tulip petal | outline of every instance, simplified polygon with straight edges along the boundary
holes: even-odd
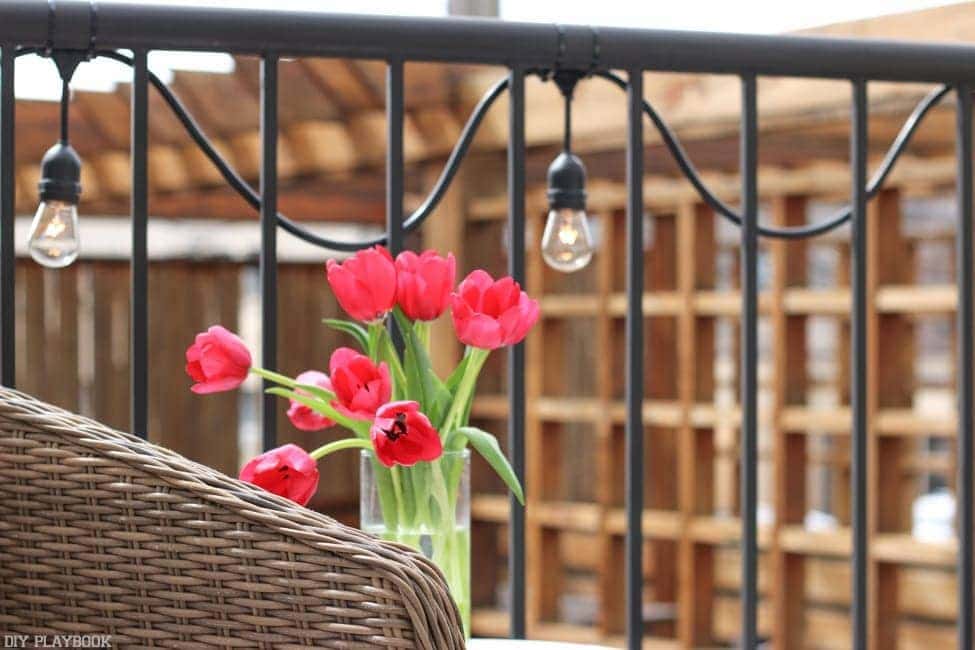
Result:
[[[239,374],[239,368],[230,358],[223,349],[214,345],[206,345],[203,350],[202,356],[199,362],[202,371],[206,377],[217,377],[226,374],[234,373]]]
[[[227,391],[235,389],[243,383],[243,379],[232,377],[224,377],[216,379],[209,380],[204,383],[198,383],[191,386],[191,391],[201,395]]]
[[[196,382],[202,382],[206,380],[206,378],[198,361],[192,361],[186,364],[185,369],[188,375]]]
[[[466,323],[464,335],[460,340],[469,345],[484,349],[495,349],[503,345],[503,332],[498,321],[485,314],[474,314]]]
[[[250,368],[252,362],[252,357],[245,343],[235,334],[220,325],[216,325],[209,328],[208,332],[220,346],[231,360],[238,366]]]

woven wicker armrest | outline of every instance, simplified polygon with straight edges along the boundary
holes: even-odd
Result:
[[[110,635],[112,646],[213,647],[359,647],[448,649],[465,647],[459,616],[438,569],[409,548],[385,542],[144,441],[8,389],[0,388],[0,634],[55,635]]]

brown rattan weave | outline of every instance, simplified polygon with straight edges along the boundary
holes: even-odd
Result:
[[[0,388],[0,633],[39,635],[111,635],[112,647],[360,647],[448,649],[465,647],[458,614],[439,571],[421,556],[402,546],[386,543],[154,445],[8,389]]]

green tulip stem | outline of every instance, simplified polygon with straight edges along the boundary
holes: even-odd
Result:
[[[416,321],[414,325],[414,330],[418,339],[425,349],[429,352],[430,350],[431,322],[427,321]]]
[[[368,324],[368,345],[367,354],[377,365],[380,361],[379,346],[382,334],[385,328],[385,319],[377,321],[373,321]]]
[[[350,418],[341,414],[326,401],[308,394],[303,385],[297,384],[298,388],[290,389],[277,387],[266,389],[266,393],[275,395],[293,400],[332,420],[336,423],[350,430],[363,440],[368,439],[369,422]]]
[[[295,388],[299,383],[293,378],[258,367],[251,367],[249,370],[250,373],[272,382],[291,388]]]
[[[317,461],[330,454],[342,450],[356,448],[373,451],[373,446],[371,441],[365,440],[358,438],[348,438],[331,442],[312,451],[309,455]]]
[[[406,516],[406,505],[405,501],[399,468],[395,466],[389,469],[392,477],[392,483],[397,505],[397,514],[400,522],[406,523],[408,520]]]
[[[467,412],[467,407],[473,396],[478,376],[491,351],[477,348],[469,348],[467,363],[462,377],[458,385],[452,404],[444,421],[442,434],[449,437],[455,428],[463,425],[463,420]]]

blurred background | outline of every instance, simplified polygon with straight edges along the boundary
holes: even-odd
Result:
[[[621,644],[623,629],[623,254],[625,94],[599,78],[583,80],[576,91],[573,146],[589,170],[589,216],[597,247],[591,264],[572,275],[546,268],[538,248],[545,216],[545,170],[562,145],[562,98],[552,83],[527,81],[528,291],[542,302],[543,320],[528,341],[528,548],[529,630],[531,637]],[[729,647],[738,634],[737,457],[738,233],[699,202],[648,123],[646,131],[646,398],[645,629],[654,647]],[[877,648],[954,648],[954,344],[954,107],[950,99],[931,113],[870,210],[870,400],[871,560]],[[815,241],[761,244],[760,405],[761,632],[779,647],[847,647],[849,636],[849,231],[845,227]],[[129,68],[110,62],[84,63],[75,77],[71,102],[72,142],[84,160],[80,260],[66,270],[43,270],[26,255],[27,229],[36,206],[40,157],[57,139],[59,80],[50,60],[24,56],[17,62],[17,304],[18,388],[123,429],[129,421]],[[150,439],[231,474],[260,448],[257,382],[231,394],[192,396],[182,354],[195,333],[216,322],[240,332],[255,352],[260,344],[257,218],[197,149],[157,94],[150,92]],[[307,59],[280,62],[279,208],[314,231],[349,240],[380,232],[384,218],[385,64],[381,62]],[[904,0],[636,4],[624,0],[574,1],[389,0],[354,3],[356,13],[483,16],[517,20],[740,32],[781,32],[942,41],[975,39],[975,3]],[[848,198],[849,86],[843,82],[764,78],[759,81],[761,219],[784,226],[823,220]],[[407,245],[455,252],[462,274],[478,266],[498,274],[505,271],[507,101],[492,108],[444,202]],[[260,153],[258,59],[210,54],[152,52],[149,64],[183,101],[223,155],[256,187]],[[646,95],[675,130],[714,192],[733,206],[738,200],[739,82],[732,77],[646,73]],[[433,185],[473,106],[504,70],[485,67],[412,63],[406,67],[407,209],[416,208]],[[325,369],[331,349],[351,342],[322,326],[321,318],[341,316],[324,278],[325,253],[279,233],[280,371]],[[507,497],[489,469],[474,463],[474,634],[505,634]],[[873,82],[869,93],[871,170],[875,168],[908,114],[930,87]],[[358,458],[348,453],[323,464],[323,487],[311,506],[355,525],[358,511]],[[478,425],[506,438],[505,356],[496,354],[485,369],[474,413]],[[447,322],[437,324],[435,363],[447,370],[461,352]],[[340,434],[304,433],[291,428],[281,405],[280,438],[312,447]],[[348,2],[277,0],[275,8],[347,12]],[[265,1],[210,2],[200,4],[263,7]]]

